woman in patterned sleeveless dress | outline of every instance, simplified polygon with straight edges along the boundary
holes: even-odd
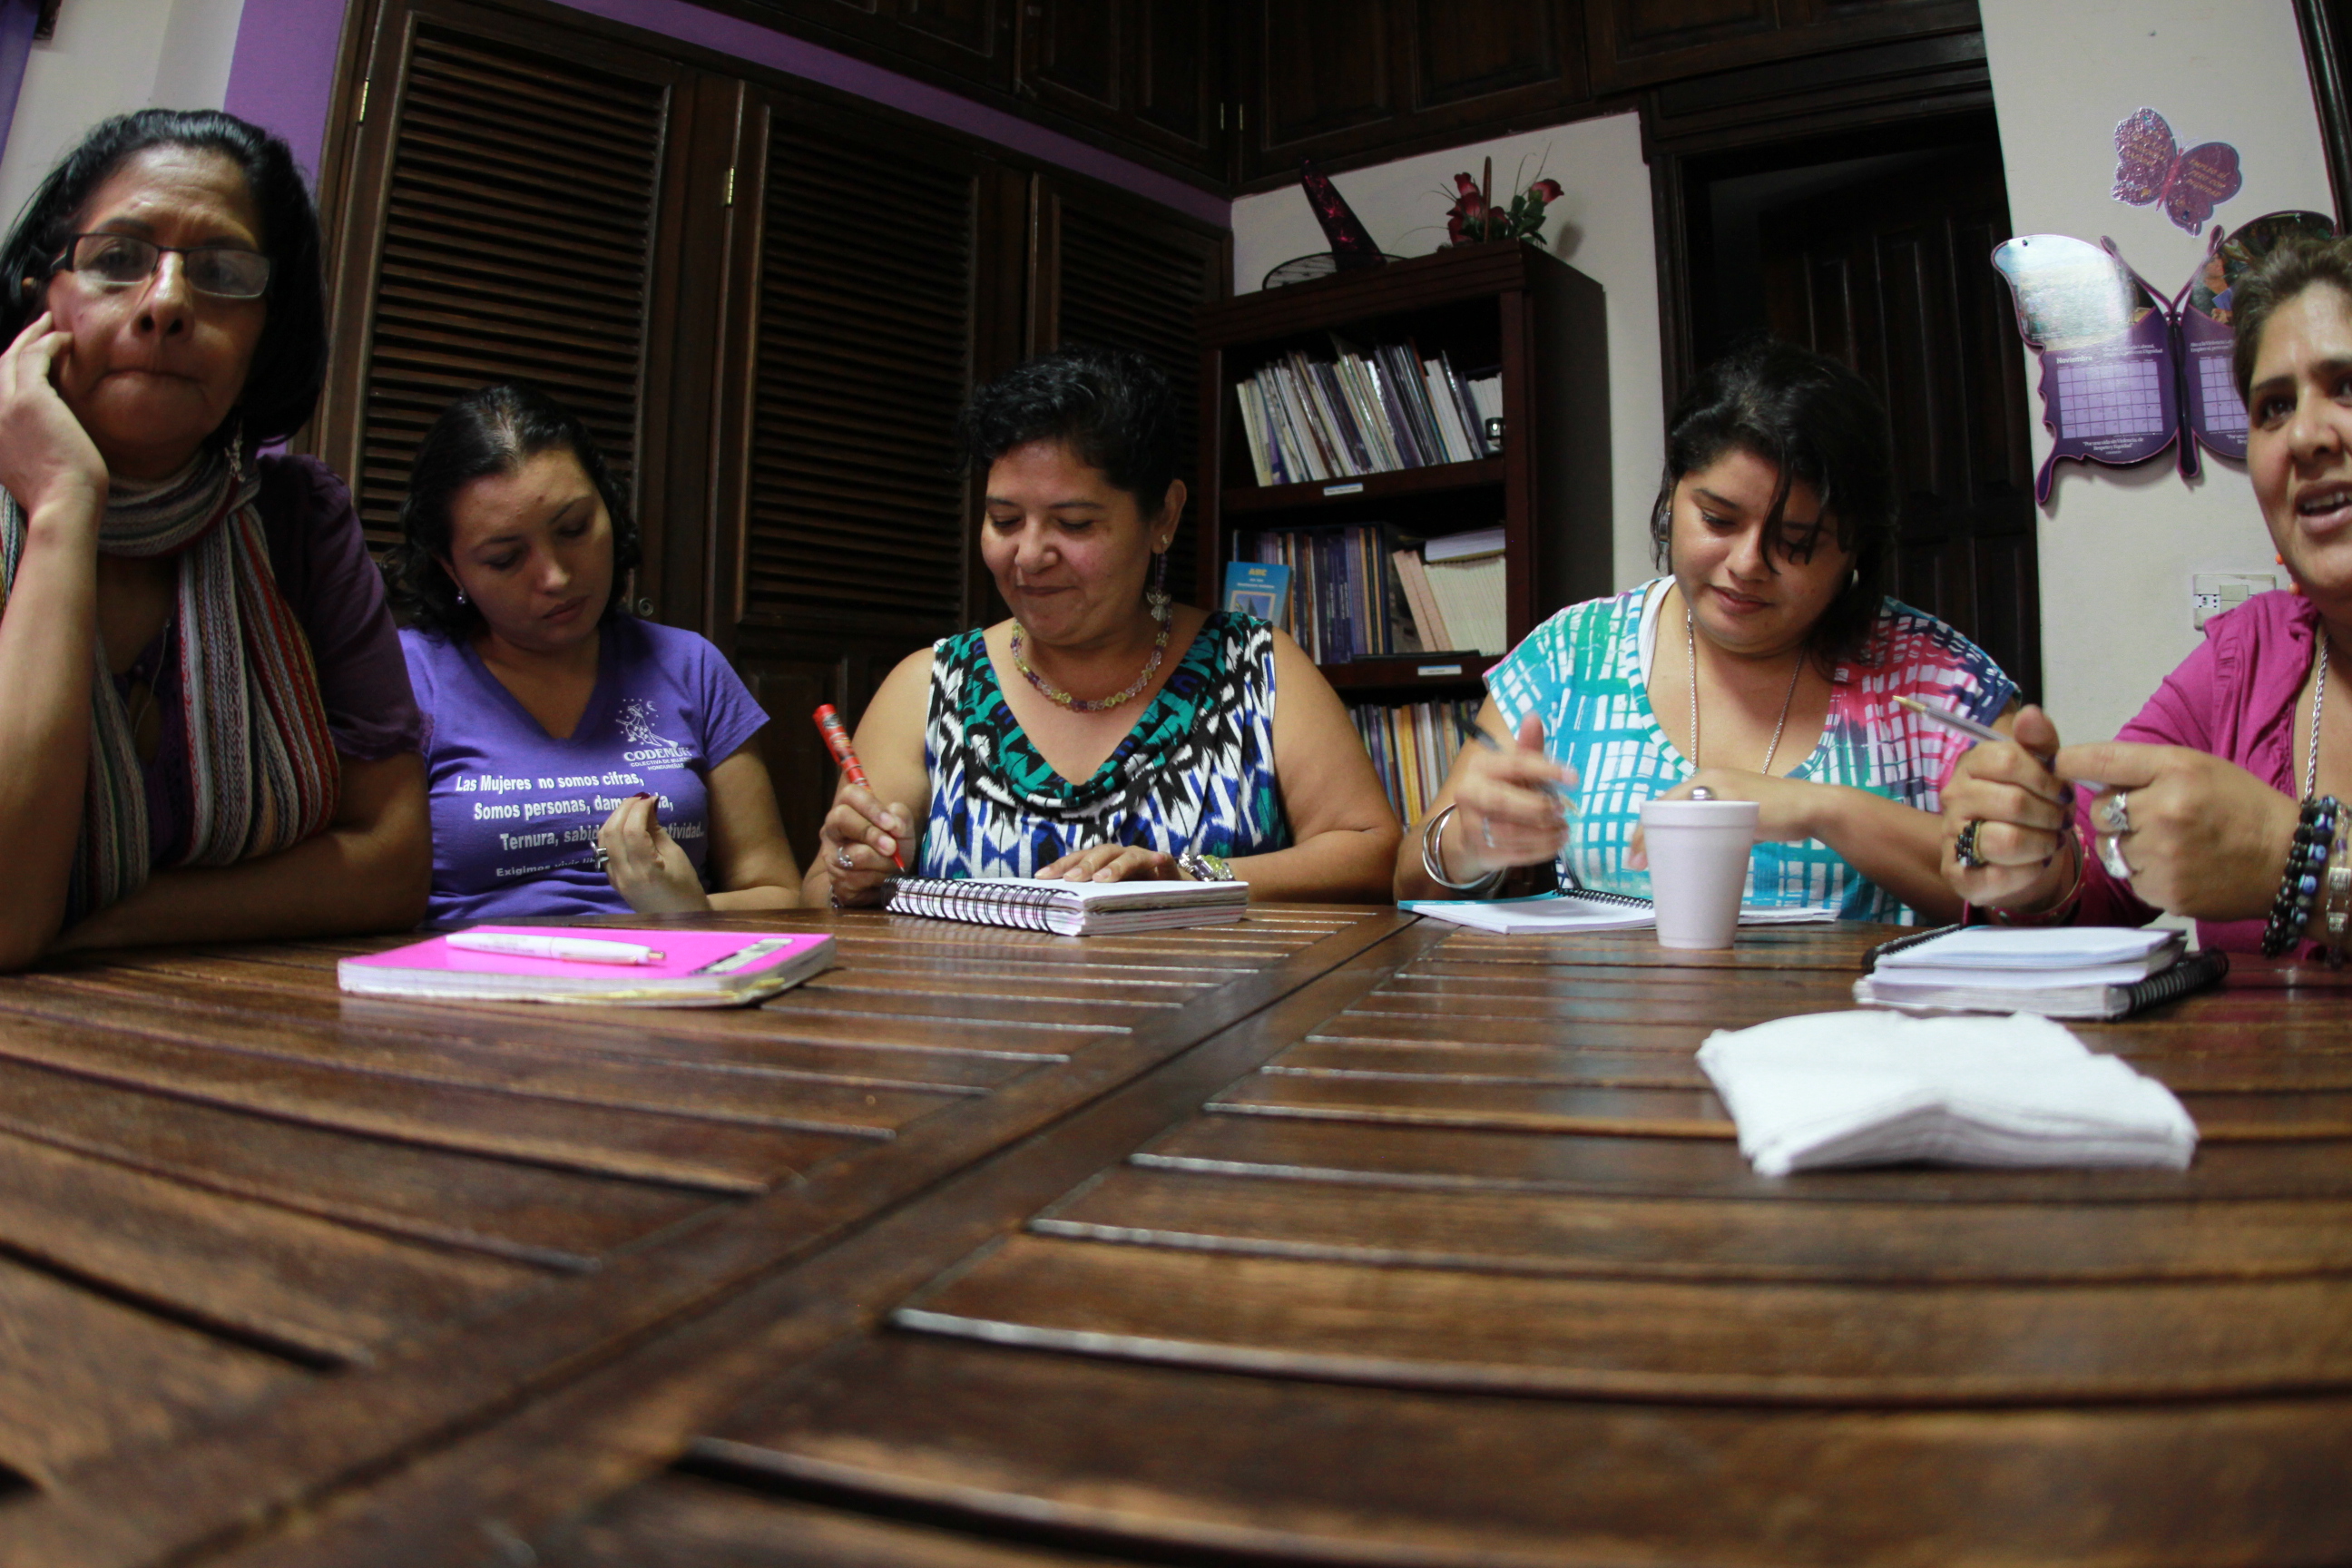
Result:
[[[1643,803],[1706,789],[1717,798],[1759,802],[1760,827],[1745,896],[1748,902],[1821,908],[1847,920],[1956,919],[1961,904],[1941,877],[1938,791],[1971,742],[1894,705],[1906,695],[2007,731],[2014,719],[2016,686],[1983,652],[1948,626],[1882,595],[1895,540],[1895,478],[1885,412],[1866,384],[1838,363],[1787,344],[1760,341],[1708,368],[1678,407],[1668,438],[1668,478],[1654,510],[1653,535],[1668,574],[1617,595],[1562,609],[1492,670],[1479,723],[1497,747],[1465,747],[1429,817],[1407,835],[1394,871],[1398,897],[1453,897],[1493,884],[1506,868],[1556,860],[1562,882],[1642,895],[1649,890],[1638,826]],[[1573,814],[1564,813],[1553,785],[1574,794]]]
[[[1131,352],[1067,348],[1030,362],[975,392],[960,433],[969,463],[987,479],[980,551],[1013,618],[943,640],[904,659],[878,689],[854,738],[871,791],[841,783],[803,892],[809,904],[872,902],[897,860],[921,877],[1245,880],[1257,899],[1384,900],[1399,830],[1361,744],[1332,688],[1287,636],[1252,617],[1171,604],[1159,584],[1182,510],[1172,395],[1156,368]]]

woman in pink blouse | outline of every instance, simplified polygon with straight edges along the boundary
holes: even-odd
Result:
[[[2196,918],[2204,945],[2241,951],[2315,943],[2340,953],[2352,911],[2352,873],[2345,851],[2352,814],[2336,812],[2332,796],[2352,797],[2352,240],[2283,244],[2236,285],[2235,383],[2250,411],[2249,468],[2258,500],[2294,591],[2266,594],[2208,623],[2207,637],[2112,742],[2065,747],[2040,709],[2022,710],[2011,742],[1979,746],[1962,761],[1942,795],[1945,877],[1963,898],[2014,921],[2140,924],[2161,910]]]

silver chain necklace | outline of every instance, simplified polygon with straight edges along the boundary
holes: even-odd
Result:
[[[2321,731],[2321,720],[2327,680],[2329,650],[2326,628],[2323,624],[2317,630],[2316,666],[2313,714],[2308,745],[2306,776],[2303,795],[2304,801],[2308,802],[2315,798]]]
[[[1691,759],[1695,773],[1701,767],[1697,671],[1696,654],[1695,619],[1686,603],[1685,611],[1686,645],[1689,662]],[[1804,665],[1801,651],[1759,772],[1768,775],[1793,702]]]

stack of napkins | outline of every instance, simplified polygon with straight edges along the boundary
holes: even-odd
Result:
[[[1739,1146],[1759,1174],[1777,1175],[1811,1167],[1921,1161],[2011,1166],[2188,1166],[2196,1144],[2196,1127],[2171,1091],[2115,1058],[2093,1054],[2062,1025],[2039,1016],[1924,1018],[1859,1011],[1795,1016],[1709,1037],[1696,1056],[1736,1121]]]

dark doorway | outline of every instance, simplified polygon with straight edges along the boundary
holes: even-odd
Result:
[[[1872,384],[1889,406],[1904,495],[1896,595],[1961,629],[2009,671],[2030,700],[2039,696],[2041,643],[2029,417],[2021,357],[2004,289],[1988,258],[2010,233],[2000,147],[1990,116],[1974,114],[1839,137],[1751,147],[1686,161],[1683,172],[1693,360],[1703,364],[1746,334],[1762,330],[1842,359]]]

